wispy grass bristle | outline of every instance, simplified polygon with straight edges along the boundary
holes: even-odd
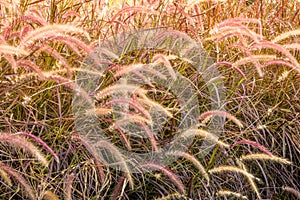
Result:
[[[215,194],[218,196],[232,196],[237,198],[242,199],[248,200],[249,199],[245,196],[237,192],[235,192],[228,190],[220,190]]]
[[[129,182],[130,187],[133,189],[134,187],[134,183],[133,179],[131,175],[131,171],[124,157],[118,149],[113,144],[109,142],[104,140],[100,140],[94,145],[96,149],[97,148],[103,148],[109,150],[112,155],[117,159],[119,160],[118,165],[120,165],[120,166],[124,172]]]
[[[199,116],[199,119],[205,119],[205,118],[214,116],[225,117],[229,119],[239,126],[240,127],[241,127],[242,129],[243,125],[240,120],[239,120],[235,117],[229,113],[224,111],[216,110],[210,110],[212,111],[208,111],[203,113]]]
[[[42,153],[30,142],[29,142],[23,138],[16,135],[5,133],[1,132],[3,133],[0,133],[0,142],[5,144],[12,145],[15,147],[17,147],[23,149],[27,152],[34,156],[37,159],[46,167],[48,166],[48,162]]]
[[[272,154],[267,148],[257,142],[248,140],[240,140],[242,141],[238,141],[231,145],[231,147],[234,147],[241,144],[248,144],[259,149],[266,154],[271,156]]]
[[[95,96],[99,100],[111,95],[115,93],[122,92],[129,92],[139,94],[146,94],[147,92],[147,91],[143,89],[139,86],[135,85],[123,84],[116,84],[114,85],[113,85],[106,87],[102,90],[96,93]]]
[[[185,131],[180,135],[180,137],[187,138],[192,137],[199,136],[205,139],[213,142],[217,144],[222,147],[228,148],[231,147],[227,144],[219,140],[218,136],[205,130],[201,129],[189,129]]]
[[[228,166],[224,165],[222,166],[214,167],[214,168],[209,170],[208,172],[212,174],[215,173],[229,172],[233,172],[237,173],[242,174],[246,177],[248,177],[254,179],[256,178],[251,174],[245,170],[244,169],[233,166]]]
[[[207,181],[208,184],[207,184],[209,187],[210,179],[208,173],[207,174],[206,170],[202,164],[192,155],[188,153],[180,151],[170,151],[172,152],[167,152],[167,154],[171,155],[180,156],[192,162],[197,168],[203,176]]]
[[[278,43],[278,42],[288,38],[292,36],[296,36],[300,35],[300,29],[296,29],[298,30],[294,30],[282,33],[282,34],[276,37],[271,41],[274,43]]]
[[[90,39],[89,33],[88,33],[82,29],[71,25],[53,24],[49,25],[46,25],[29,32],[21,41],[21,47],[25,46],[39,39],[43,40],[50,37],[54,37],[58,35],[59,35],[59,33],[65,34],[63,33],[70,33],[83,34],[89,41]]]
[[[242,160],[268,160],[277,162],[285,164],[289,164],[289,165],[293,163],[291,162],[286,159],[278,157],[274,155],[270,155],[261,153],[256,153],[254,154],[250,154],[241,156],[240,159],[240,160],[244,161]]]
[[[29,133],[23,132],[18,132],[17,135],[21,135],[32,139],[36,142],[43,146],[43,148],[51,154],[57,163],[59,163],[59,159],[57,155],[45,142],[38,137]]]
[[[161,172],[165,175],[177,186],[180,191],[181,194],[185,194],[185,188],[181,181],[178,178],[172,171],[161,165],[156,163],[146,162],[147,163],[143,163],[138,166],[139,167],[147,169],[152,169],[161,171]]]

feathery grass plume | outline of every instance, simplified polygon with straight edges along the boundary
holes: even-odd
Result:
[[[246,23],[254,23],[258,25],[259,29],[259,34],[262,38],[262,25],[260,20],[258,19],[252,18],[248,18],[237,17],[233,18],[227,19],[216,25],[216,27],[232,26],[232,23],[236,24],[237,23],[241,24]],[[262,39],[261,37],[260,39]]]
[[[241,42],[243,46],[247,46],[247,42],[246,39],[242,33],[241,35],[241,33],[234,30],[229,30],[222,32],[218,33],[218,32],[214,34],[211,35],[211,37],[206,38],[205,41],[212,40],[216,40],[217,43],[231,37],[237,37]]]
[[[146,94],[147,92],[147,91],[143,89],[139,86],[130,84],[117,84],[109,86],[108,86],[101,90],[95,94],[95,98],[99,100],[111,95],[117,92],[121,92],[128,91],[126,92],[136,93],[140,95],[142,94]]]
[[[92,109],[88,109],[86,112],[87,115],[94,115],[94,114],[98,116],[103,116],[111,114],[113,110],[110,108],[100,107],[96,107]]]
[[[300,199],[300,191],[297,190],[291,187],[285,186],[283,186],[282,189],[292,194],[299,199]]]
[[[43,148],[51,154],[57,163],[59,163],[59,159],[58,157],[52,149],[42,140],[38,137],[29,133],[25,132],[19,132],[15,134],[20,135],[31,138],[32,139],[36,142],[43,146]]]
[[[187,197],[186,196],[186,195],[181,194],[177,192],[174,193],[170,194],[169,194],[166,196],[161,197],[157,198],[154,199],[157,200],[167,200],[178,199],[191,200],[193,200]]]
[[[70,25],[54,24],[50,24],[52,25],[48,25],[41,27],[29,32],[21,41],[20,47],[26,46],[28,44],[40,39],[45,40],[46,38],[53,37],[57,36],[58,34],[71,33],[83,34],[89,40],[90,40],[89,33],[80,28]]]
[[[209,111],[202,113],[199,117],[200,120],[205,118],[214,116],[225,117],[229,119],[239,126],[241,129],[243,126],[243,124],[235,117],[229,113],[224,111],[218,110],[212,110],[210,111]]]
[[[146,124],[142,122],[139,123],[141,127],[145,130],[148,137],[155,152],[159,152],[159,148],[156,141],[153,133],[148,127],[147,125],[146,127]]]
[[[215,194],[219,197],[220,196],[231,196],[241,199],[249,200],[248,199],[247,197],[242,195],[242,194],[228,190],[220,190]]]
[[[224,65],[229,66],[236,71],[241,75],[243,75],[241,76],[245,79],[247,79],[245,74],[244,73],[239,67],[235,66],[232,65],[232,63],[224,61],[219,62],[215,63],[215,65]]]
[[[138,94],[143,98],[136,98],[137,101],[140,102],[145,105],[148,105],[150,108],[153,107],[157,108],[165,113],[168,117],[172,118],[173,116],[174,115],[170,112],[160,104],[148,98],[145,94],[146,93],[140,93],[142,94]]]
[[[240,50],[241,50],[241,52],[245,53],[246,57],[252,58],[253,56],[253,54],[249,49],[248,45],[242,45],[235,43],[237,44],[233,44],[228,47],[231,48],[236,48]],[[258,71],[259,74],[262,74],[261,68],[261,64],[258,60],[254,60],[253,63],[256,67]]]
[[[114,123],[115,125],[120,126],[132,123],[139,123],[137,124],[143,123],[147,124],[152,125],[152,121],[141,116],[134,114],[130,113],[126,113],[124,117],[120,119],[119,119]]]
[[[75,177],[74,173],[70,173],[72,174],[67,175],[64,188],[64,199],[67,200],[72,200],[72,184]]]
[[[277,82],[281,82],[285,80],[289,75],[291,71],[283,71],[279,77],[278,76]]]
[[[2,57],[4,57],[8,62],[14,71],[15,73],[17,71],[18,67],[17,63],[13,56],[8,54],[3,54],[5,55],[2,55]],[[1,59],[1,56],[0,57]]]
[[[276,55],[254,55],[250,57],[246,57],[239,59],[241,60],[238,60],[231,65],[234,67],[236,67],[240,65],[244,65],[248,63],[251,63],[252,62],[255,66],[258,72],[261,77],[263,76],[263,74],[261,70],[260,66],[255,65],[256,62],[259,61],[268,61],[274,59],[276,59]]]
[[[59,197],[53,192],[49,190],[47,190],[44,194],[42,198],[44,200],[59,200]]]
[[[31,26],[27,25],[25,25],[20,32],[19,38],[23,38],[26,34],[27,36],[27,33],[31,30]]]
[[[11,187],[13,185],[10,178],[6,172],[0,168],[0,177],[2,177],[2,178],[6,183],[7,185]]]
[[[152,15],[157,15],[161,14],[159,12],[154,10],[150,8],[138,6],[131,6],[123,8],[116,13],[111,19],[110,22],[114,22],[118,17],[124,13],[129,12],[130,12],[132,16],[132,14],[141,13]]]
[[[129,184],[132,190],[134,187],[134,183],[133,178],[132,178],[130,169],[123,156],[117,148],[111,143],[105,140],[101,140],[97,142],[96,142],[94,146],[97,148],[104,148],[110,151],[110,153],[118,159],[120,164],[118,164],[124,171],[127,178],[129,182]]]
[[[286,49],[300,50],[300,44],[298,43],[293,43],[291,44],[287,44],[281,46]]]
[[[24,22],[29,21],[34,22],[40,25],[44,25],[43,26],[47,25],[47,24],[46,20],[39,16],[35,14],[27,13],[26,14],[22,16],[19,18],[19,22]]]
[[[248,140],[240,140],[242,141],[238,141],[231,145],[231,147],[234,147],[241,144],[248,144],[259,149],[265,153],[266,154],[271,156],[272,154],[267,148],[257,142]]]
[[[69,46],[71,50],[75,52],[75,53],[80,56],[83,54],[79,52],[78,47],[77,49],[74,45],[78,46],[79,47],[83,50],[88,54],[90,54],[92,51],[92,49],[82,41],[75,37],[63,34],[58,34],[60,35],[54,35],[50,38],[56,39],[54,40],[60,41],[64,43]]]
[[[113,123],[113,120],[107,119],[104,120],[108,121],[108,122],[112,124],[108,127],[109,132],[110,131],[117,130],[119,134],[125,143],[125,144],[129,151],[130,150],[132,149],[131,144],[128,138],[124,132],[123,131],[119,123],[118,124],[118,120],[116,123]]]
[[[300,29],[296,29],[298,30],[294,30],[282,33],[282,34],[276,37],[271,41],[274,43],[276,43],[280,41],[288,38],[292,36],[296,36],[300,35]]]
[[[41,80],[45,80],[46,78],[43,73],[41,69],[34,63],[29,60],[21,59],[23,60],[19,60],[17,63],[18,67],[22,66],[30,69],[36,73],[39,77]]]
[[[12,46],[3,44],[0,44],[0,54],[8,54],[23,55],[28,55],[29,53],[27,51],[22,48]]]
[[[207,140],[209,140],[217,144],[222,147],[228,148],[231,147],[227,144],[221,141],[219,141],[217,136],[209,132],[202,129],[189,129],[185,131],[179,136],[182,137],[187,138],[195,136],[199,136],[206,139]]]
[[[34,156],[37,159],[46,167],[48,167],[48,162],[42,153],[30,142],[29,142],[23,138],[18,136],[19,135],[14,135],[2,132],[0,134],[0,141],[1,143],[5,143],[11,145],[15,146],[13,147],[18,147],[23,149],[27,152]]]
[[[153,59],[154,64],[158,63],[156,64],[163,63],[164,65],[165,66],[166,66],[169,73],[174,80],[176,79],[176,74],[169,60],[169,56],[167,56],[163,54],[155,54],[152,59]]]
[[[178,156],[180,156],[192,162],[198,169],[203,176],[207,181],[209,183],[207,184],[209,187],[210,179],[208,173],[207,174],[206,170],[202,164],[192,155],[188,153],[180,151],[170,151],[172,152],[167,152],[166,154]]]
[[[130,73],[130,72],[135,73],[137,71],[145,71],[157,76],[162,79],[166,79],[166,76],[160,72],[153,68],[151,68],[150,69],[149,64],[135,63],[137,64],[132,64],[124,66],[121,66],[122,69],[117,71],[114,75],[115,78],[122,76],[122,75]]]
[[[12,177],[21,184],[27,193],[30,199],[35,200],[36,200],[36,197],[28,182],[16,171],[12,168],[8,166],[2,162],[0,160],[0,169],[7,173],[8,175]]]
[[[247,44],[246,39],[245,41],[244,36],[246,36],[250,38],[257,43],[258,43],[260,38],[261,38],[261,35],[258,34],[244,26],[240,24],[236,23],[231,23],[231,26],[229,26],[219,27],[211,30],[210,33],[213,36],[209,39],[211,40],[214,39],[223,40],[229,37],[234,36],[238,36],[241,40],[244,46],[248,45]],[[242,35],[242,39],[241,37]]]
[[[277,44],[267,41],[261,41],[257,44],[252,45],[252,48],[260,48],[258,49],[264,48],[268,48],[279,51],[280,52],[287,57],[298,70],[299,72],[300,68],[300,65],[293,55],[287,50],[281,46],[282,45]]]
[[[161,33],[155,36],[157,37],[153,38],[158,41],[161,41],[165,39],[170,37],[171,35],[173,38],[177,38],[178,37],[186,40],[192,42],[190,43],[194,43],[194,40],[189,36],[183,32],[182,31],[174,30],[166,30]]]
[[[75,134],[72,134],[72,138],[80,142],[87,150],[91,155],[92,156],[97,169],[101,184],[104,184],[105,178],[105,176],[103,168],[104,165],[99,161],[98,155],[96,151],[93,147],[92,144],[85,139],[79,135]]]
[[[66,69],[70,78],[71,76],[72,78],[73,72],[70,67],[67,60],[62,56],[54,49],[48,45],[47,44],[43,44],[42,48],[41,46],[41,50],[42,50],[46,52],[50,55],[52,56],[62,63]]]
[[[138,165],[138,167],[147,169],[151,169],[158,170],[160,171],[170,179],[178,188],[182,194],[185,194],[185,188],[181,181],[171,170],[166,167],[156,163],[151,162],[148,162]]]
[[[266,62],[261,66],[264,67],[272,65],[283,65],[288,67],[292,69],[293,70],[298,71],[296,72],[300,73],[300,68],[298,68],[294,65],[287,61],[283,60],[271,60]]]
[[[279,162],[285,164],[289,164],[289,165],[293,163],[291,162],[286,159],[282,158],[272,155],[265,154],[261,153],[257,153],[255,154],[242,155],[240,158],[241,161],[246,160],[267,160]]]
[[[257,186],[253,179],[254,178],[252,178],[248,176],[246,176],[247,179],[252,189],[256,194],[258,199],[261,200],[262,200],[262,198],[259,191]],[[243,163],[239,160],[237,160],[238,165],[243,169],[243,170],[248,171],[248,170],[244,163]],[[260,180],[259,178],[255,178],[256,180]]]
[[[242,174],[246,177],[248,177],[254,179],[256,178],[251,174],[245,170],[244,169],[233,166],[228,166],[224,165],[222,166],[214,167],[214,168],[209,170],[208,172],[212,174],[213,173],[231,172],[235,172],[236,173]]]
[[[130,105],[130,106],[138,111],[149,120],[151,120],[151,116],[149,112],[142,106],[139,103],[139,102],[131,98],[130,99],[128,98],[114,98],[104,104],[106,105],[110,105],[116,103],[122,103],[120,104],[124,103]]]

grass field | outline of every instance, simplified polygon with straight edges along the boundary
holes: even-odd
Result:
[[[205,0],[176,1],[166,0],[120,0],[112,1],[74,0],[70,1],[56,0],[0,0],[0,199],[189,199],[300,199],[300,2],[296,0],[235,0],[231,1]],[[139,159],[143,153],[151,155],[153,159]],[[176,143],[174,149],[165,149],[172,142]],[[162,163],[158,155],[163,156]]]

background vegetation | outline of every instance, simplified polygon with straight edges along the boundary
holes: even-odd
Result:
[[[0,0],[0,117],[0,199],[235,199],[300,199],[300,155],[300,103],[299,99],[300,85],[300,2],[295,0],[261,1],[171,1],[166,0],[116,1],[6,0]],[[222,106],[226,108],[226,113],[221,111],[201,110],[199,133],[187,152],[174,152],[182,157],[168,166],[164,166],[158,163],[144,163],[138,167],[156,169],[148,173],[138,174],[124,173],[104,165],[85,139],[76,133],[72,108],[72,101],[75,76],[85,58],[104,40],[120,32],[155,27],[164,27],[184,33],[197,41],[214,61],[220,72],[226,89],[226,100]],[[211,139],[204,122],[209,123],[209,118],[215,115],[228,118],[217,144],[211,152],[203,158],[199,155],[201,141]],[[160,94],[156,93],[156,101],[164,107],[172,105],[173,100],[166,98],[166,91],[162,90]],[[173,68],[195,82],[187,64],[181,68]],[[112,141],[119,146],[126,148],[126,140],[114,133]],[[145,144],[141,141],[134,141],[135,148],[142,149]],[[172,138],[172,128],[168,128],[164,139]],[[114,77],[109,77],[103,87],[115,82]],[[138,55],[126,55],[136,61]],[[104,126],[109,128],[109,116],[107,118]],[[114,64],[129,65],[128,61]],[[175,60],[167,60],[174,66]],[[115,67],[112,72],[117,73],[119,69]]]

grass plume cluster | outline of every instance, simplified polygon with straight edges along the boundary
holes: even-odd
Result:
[[[257,0],[227,1],[190,0],[186,1],[157,0],[83,1],[30,0],[26,1],[0,0],[0,199],[220,199],[300,199],[300,134],[300,23],[300,2],[296,0],[261,1]],[[101,49],[105,58],[99,59],[94,54],[105,41],[124,31],[135,31],[141,29],[162,28],[167,31],[157,37],[157,41],[168,36],[197,41],[213,61],[212,65],[219,70],[226,92],[224,101],[218,101],[220,109],[211,109],[208,87],[193,66],[193,61],[180,56],[189,50],[182,49],[174,53],[164,49],[140,49],[120,56],[106,49]],[[181,125],[185,118],[179,114],[182,110],[181,103],[170,89],[156,84],[149,77],[171,82],[179,75],[191,84],[199,101],[199,115],[196,122],[179,136],[176,127]],[[75,117],[72,111],[72,100],[75,91],[83,96],[87,103],[95,105],[94,109],[85,110],[85,116],[96,116],[109,140],[100,140],[94,144],[78,133],[74,125]],[[181,141],[194,138],[192,144],[163,153],[175,159],[168,165],[149,160],[143,163],[129,162],[120,149],[128,151],[160,153],[161,148],[175,138]],[[76,75],[81,72],[100,75],[96,91],[82,91],[75,81]],[[81,66],[89,55],[98,65],[103,64],[109,66],[103,71],[85,71]],[[121,170],[109,166],[99,154],[99,149],[110,153]],[[219,130],[210,130],[217,118],[224,120],[224,126]],[[129,77],[142,82],[143,86],[124,82],[122,77]],[[203,155],[203,147],[205,143],[213,144],[208,153]],[[162,131],[158,134],[152,129],[159,121]],[[150,114],[154,111],[160,115],[156,119]],[[133,169],[144,173],[133,173]],[[113,59],[106,63],[108,57]],[[128,128],[133,132],[128,134]]]

